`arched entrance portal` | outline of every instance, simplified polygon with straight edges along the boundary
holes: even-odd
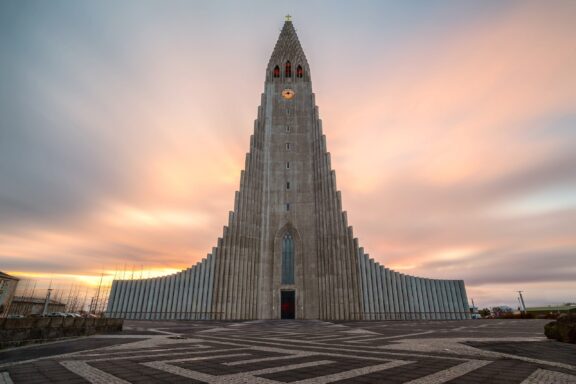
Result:
[[[295,319],[295,290],[281,290],[281,319]]]
[[[295,310],[296,306],[295,295],[295,289],[285,289],[288,288],[292,288],[295,282],[294,273],[294,240],[292,235],[290,232],[286,232],[282,239],[282,251],[281,274],[281,284],[283,288],[280,292],[280,301],[281,307],[280,309],[281,319],[295,319]]]

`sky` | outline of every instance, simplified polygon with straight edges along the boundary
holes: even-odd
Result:
[[[478,306],[517,305],[517,290],[523,290],[527,307],[576,301],[576,1],[289,1],[188,1],[170,0],[80,1],[0,0],[0,270],[46,285],[94,287],[101,277],[156,276],[186,268],[206,256],[221,234],[232,206],[264,83],[266,66],[286,14],[290,14],[311,67],[313,86],[345,210],[362,247],[377,261],[400,272],[431,278],[465,279],[468,295]]]

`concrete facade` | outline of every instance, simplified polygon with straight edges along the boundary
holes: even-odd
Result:
[[[461,281],[437,281],[430,285],[426,279],[403,275],[384,267],[365,254],[347,221],[347,214],[342,209],[341,196],[336,186],[336,180],[312,89],[309,66],[291,21],[286,21],[268,64],[264,91],[245,163],[245,169],[241,173],[239,190],[235,195],[234,211],[229,213],[229,220],[211,253],[195,266],[174,275],[145,280],[115,281],[112,287],[107,312],[109,316],[137,319],[221,319],[225,320],[278,319],[287,314],[297,319],[354,320],[446,318],[466,318],[468,313],[466,294]],[[442,306],[432,307],[425,298],[441,297]],[[283,283],[282,276],[294,275],[293,281]]]
[[[18,285],[19,279],[13,276],[7,274],[0,271],[0,318],[6,316],[9,312],[15,293],[17,285]]]

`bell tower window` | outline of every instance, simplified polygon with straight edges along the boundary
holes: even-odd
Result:
[[[287,61],[285,65],[285,77],[287,78],[291,78],[292,76],[292,70],[290,61]]]
[[[296,77],[298,78],[302,78],[303,76],[303,69],[301,65],[298,65],[296,72]]]
[[[273,77],[275,78],[279,78],[280,76],[280,69],[278,65],[277,64],[274,68],[273,73]]]

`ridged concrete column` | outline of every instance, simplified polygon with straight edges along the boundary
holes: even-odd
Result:
[[[368,306],[366,310],[368,313],[366,320],[373,320],[375,310],[374,299],[374,288],[372,279],[371,268],[371,264],[369,258],[364,254],[364,250],[361,246],[360,252],[364,261],[364,267],[366,275],[367,294],[368,300]]]
[[[425,308],[424,299],[422,295],[422,289],[421,285],[422,283],[422,279],[418,277],[414,277],[415,287],[415,292],[417,297],[418,303],[417,309],[418,313],[417,319],[421,320],[426,319],[426,312]]]
[[[175,298],[173,308],[173,310],[175,313],[174,319],[182,319],[182,309],[183,305],[182,304],[184,292],[184,275],[185,271],[181,271],[176,274],[177,278],[176,277],[175,292]]]
[[[400,281],[402,292],[402,296],[405,310],[402,318],[405,320],[409,319],[411,311],[411,307],[410,302],[406,275],[402,274],[400,274]]]
[[[408,299],[409,303],[410,313],[409,319],[412,320],[417,319],[417,299],[415,294],[414,279],[412,276],[406,275],[406,282],[408,294]]]
[[[193,285],[194,265],[187,271],[186,282],[187,290],[188,294],[186,298],[185,308],[186,316],[187,320],[192,320],[194,317],[192,307],[193,297],[195,294]]]
[[[199,319],[203,319],[204,317],[204,312],[203,308],[204,304],[204,296],[205,288],[206,280],[205,282],[206,272],[206,268],[205,259],[203,259],[201,263],[199,265],[200,271],[199,269],[200,279],[198,292],[199,300],[198,298],[197,312],[199,312]]]
[[[373,320],[377,320],[379,317],[378,313],[380,313],[382,309],[380,307],[380,303],[378,291],[378,282],[376,274],[376,266],[375,262],[371,259],[369,259],[370,265],[370,272],[372,284],[373,293],[374,307],[374,311],[372,317]]]
[[[383,314],[385,311],[382,286],[383,286],[382,282],[382,278],[380,272],[381,267],[379,263],[375,263],[375,270],[377,289],[378,302],[378,306],[379,310],[378,309],[377,319],[380,320],[383,318]]]
[[[465,289],[464,283],[462,280],[458,280],[458,285],[462,299],[463,303],[463,307],[466,314],[465,319],[470,319],[471,317],[470,310],[467,298],[466,290]]]
[[[147,281],[148,289],[148,293],[144,302],[143,307],[144,316],[143,319],[148,320],[152,319],[151,318],[151,314],[150,314],[153,301],[153,299],[155,292],[155,279],[151,278],[148,278]]]
[[[430,291],[430,279],[422,279],[422,287],[423,291],[422,293],[425,297],[424,301],[426,302],[426,306],[428,313],[428,314],[427,318],[432,320],[436,319],[436,310],[434,307],[434,303],[432,298],[432,294]]]
[[[384,307],[384,313],[382,317],[381,315],[381,319],[385,320],[388,316],[390,311],[390,306],[388,298],[388,292],[386,284],[385,268],[383,266],[379,266],[379,274],[381,277],[382,291]]]
[[[369,312],[369,302],[367,288],[366,280],[365,261],[362,255],[359,247],[357,247],[357,257],[359,270],[359,274],[361,283],[362,296],[363,304],[363,308],[361,320],[366,320],[367,318],[366,313]]]
[[[133,308],[134,314],[134,318],[137,319],[142,319],[142,303],[146,294],[145,289],[145,285],[146,281],[144,280],[138,280],[136,281],[137,289],[137,293],[135,302]]]
[[[116,317],[115,311],[115,307],[118,301],[117,299],[118,291],[118,281],[114,280],[111,287],[109,298],[107,306],[107,316],[110,317]]]
[[[126,300],[127,287],[127,282],[126,280],[123,280],[119,281],[119,301],[117,310],[121,318],[125,318],[126,313],[125,312],[124,308],[124,304]]]
[[[388,313],[385,320],[389,320],[393,318],[393,313],[396,311],[395,306],[395,300],[393,296],[392,284],[391,283],[390,271],[388,268],[384,268],[384,279],[387,293],[388,303]]]

